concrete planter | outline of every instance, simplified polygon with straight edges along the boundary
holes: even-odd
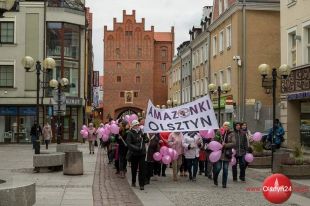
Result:
[[[76,144],[71,144],[65,143],[67,144],[57,144],[56,147],[56,152],[64,152],[62,153],[73,151],[78,151],[78,145]]]
[[[40,168],[46,168],[56,171],[62,170],[62,168],[64,161],[65,157],[65,153],[59,152],[55,152],[57,153],[47,153],[35,154],[33,157],[33,167],[36,169],[33,169],[37,172],[40,172]]]
[[[310,177],[310,164],[295,165],[281,164],[280,167],[280,173],[281,173],[289,177],[289,178],[300,179],[309,179]]]
[[[36,200],[36,196],[35,183],[22,183],[8,182],[2,181],[0,180],[1,184],[0,185],[0,205],[3,206],[31,206],[35,204]]]
[[[271,166],[271,156],[254,156],[254,160],[249,165],[249,167],[254,168],[270,168]]]

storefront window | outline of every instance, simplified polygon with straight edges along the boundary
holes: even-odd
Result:
[[[305,147],[310,148],[310,102],[301,102],[301,124],[300,128],[301,138],[301,144]]]

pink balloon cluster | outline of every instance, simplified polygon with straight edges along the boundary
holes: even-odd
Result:
[[[252,139],[254,139],[252,140],[258,142],[261,141],[262,137],[262,134],[259,132],[255,132],[253,135]]]
[[[164,146],[160,148],[160,152],[157,152],[153,154],[153,157],[155,161],[161,161],[165,164],[170,164],[172,160],[176,160],[178,159],[178,155],[177,151],[171,148],[169,148],[165,146]]]
[[[80,135],[81,134],[83,138],[87,138],[88,136],[88,130],[83,129],[80,131]]]
[[[126,115],[124,118],[126,121],[130,123],[134,120],[138,120],[138,116],[136,114],[132,114],[130,115]]]
[[[214,163],[215,162],[217,162],[221,157],[222,152],[221,150],[223,146],[219,142],[215,141],[211,141],[208,145],[208,149],[212,150],[211,154],[209,156],[209,160]]]
[[[199,134],[204,138],[207,139],[211,139],[215,137],[215,133],[214,130],[202,130],[200,132],[199,130]]]
[[[118,125],[116,124],[111,124],[110,129],[111,133],[114,134],[119,134],[120,129]]]

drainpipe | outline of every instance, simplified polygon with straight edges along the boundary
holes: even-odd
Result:
[[[177,55],[180,59],[180,77],[181,75],[180,81],[181,79],[180,84],[180,104],[183,104],[182,97],[183,97],[182,93],[183,85],[183,74],[182,69],[183,71],[182,62],[182,58],[180,54],[179,53],[178,51]]]
[[[246,7],[246,2],[247,1],[243,0],[242,11],[242,40],[243,38],[242,59],[243,62],[242,67],[242,86],[241,90],[242,90],[241,100],[242,104],[241,108],[242,110],[241,117],[241,121],[244,121],[245,119],[246,113],[245,115],[246,108],[245,110],[246,104],[245,106],[246,90],[246,10],[245,5]]]

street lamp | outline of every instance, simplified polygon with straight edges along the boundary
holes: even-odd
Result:
[[[66,88],[69,84],[69,80],[66,78],[62,78],[58,81],[54,79],[50,80],[49,85],[51,88],[56,89],[57,89],[57,144],[60,144],[61,142],[61,129],[60,125],[61,125],[60,121],[61,115],[60,117],[61,111],[61,104],[62,100],[61,99],[62,89]]]
[[[12,9],[13,5],[14,7],[15,0],[0,0],[0,18],[3,18],[4,17],[3,14],[11,9]]]
[[[40,140],[39,139],[39,103],[40,85],[41,83],[40,78],[41,72],[44,73],[46,73],[49,69],[50,70],[54,69],[56,64],[54,59],[50,58],[46,58],[43,62],[43,67],[44,69],[41,68],[41,63],[42,62],[38,61],[36,63],[35,69],[32,70],[33,66],[34,66],[34,62],[33,58],[29,56],[25,56],[22,60],[22,65],[23,65],[26,72],[36,72],[37,78],[37,85],[36,104],[36,119],[37,123],[36,134],[36,141]],[[37,148],[38,147],[39,146],[34,147],[36,148],[35,153],[38,154],[40,153],[40,148]],[[45,68],[47,71],[44,71]]]
[[[221,119],[220,115],[221,113],[220,104],[221,94],[224,94],[230,91],[231,90],[231,86],[227,83],[225,83],[221,86],[216,86],[216,85],[212,83],[208,85],[208,87],[209,91],[213,94],[216,94],[217,92],[218,98],[218,122],[220,126]]]
[[[275,131],[276,123],[275,125],[276,115],[276,86],[277,78],[286,79],[289,75],[291,71],[291,67],[285,64],[284,64],[279,67],[278,72],[276,67],[271,68],[268,64],[262,64],[260,65],[259,65],[258,69],[262,77],[262,87],[266,88],[266,93],[268,94],[270,93],[270,89],[272,89],[272,97],[273,111],[272,109],[273,115],[273,132],[271,140],[271,152],[272,150],[271,169],[273,173],[274,150],[274,145]],[[271,77],[267,77],[270,73],[271,70]],[[277,77],[279,73],[280,77]]]
[[[169,99],[168,98],[167,103],[168,108],[177,106],[178,101],[175,99],[173,100]]]

